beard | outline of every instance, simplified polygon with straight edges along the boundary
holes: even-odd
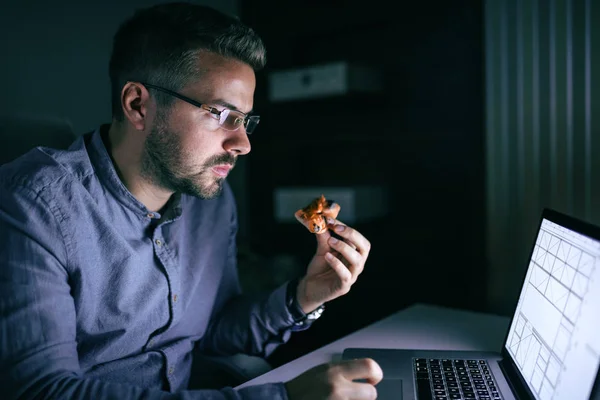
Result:
[[[141,171],[142,177],[156,185],[173,192],[177,192],[197,197],[203,199],[213,199],[221,195],[225,178],[216,177],[210,168],[220,164],[235,165],[235,157],[228,153],[212,156],[203,163],[199,171],[192,172],[192,166],[186,162],[185,151],[178,134],[169,130],[164,118],[157,116],[157,122],[146,139],[142,156]]]

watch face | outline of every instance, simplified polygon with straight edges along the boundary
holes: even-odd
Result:
[[[321,305],[320,307],[308,314],[307,315],[307,319],[314,320],[318,319],[322,314],[324,310],[324,305]]]

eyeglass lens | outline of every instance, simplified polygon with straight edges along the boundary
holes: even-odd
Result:
[[[258,124],[259,120],[259,116],[253,116],[247,117],[244,115],[228,109],[221,111],[219,122],[222,127],[227,130],[235,130],[245,123],[246,125],[245,129],[248,134],[252,133]]]

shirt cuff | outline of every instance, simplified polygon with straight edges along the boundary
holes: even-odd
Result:
[[[277,330],[288,329],[293,325],[295,321],[286,303],[288,291],[288,281],[278,287],[273,291],[270,294],[267,298],[262,312],[265,313],[265,318],[270,321],[271,326]]]
[[[269,399],[272,400],[288,400],[287,391],[283,382],[279,382],[277,383],[271,383],[245,387],[245,388],[237,390],[238,393],[242,399],[255,400]]]
[[[306,313],[302,309],[297,299],[297,290],[300,279],[296,278],[296,279],[289,281],[287,285],[286,298],[286,306],[292,318],[293,322],[290,328],[293,331],[302,331],[307,329],[311,326],[314,321],[306,318]]]
[[[295,322],[303,320],[306,316],[306,313],[302,309],[297,299],[297,290],[299,283],[300,279],[295,279],[288,282],[287,286],[286,299],[286,305],[294,321]]]
[[[295,300],[297,284],[298,280],[293,280],[285,283],[273,291],[269,297],[267,307],[273,324],[285,330],[298,331],[302,331],[307,329],[312,325],[312,321],[304,320],[305,314],[296,301],[290,301],[290,299]],[[297,323],[302,320],[302,323]]]

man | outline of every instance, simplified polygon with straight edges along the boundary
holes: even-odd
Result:
[[[292,331],[309,327],[306,315],[347,292],[362,271],[371,246],[360,233],[338,221],[328,221],[343,240],[336,240],[328,233],[317,236],[317,250],[302,279],[288,283],[268,294],[251,297],[240,295],[235,258],[236,214],[232,192],[225,179],[238,157],[250,152],[249,135],[259,121],[252,113],[256,71],[265,65],[265,48],[255,33],[236,20],[203,6],[170,3],[139,11],[116,32],[110,67],[113,95],[113,122],[79,138],[68,150],[36,149],[0,169],[0,362],[2,395],[11,398],[127,399],[132,398],[264,399],[375,398],[375,385],[381,378],[381,369],[370,359],[315,367],[289,382],[256,386],[237,391],[231,389],[187,391],[193,349],[208,355],[250,354],[265,357],[289,338]],[[364,378],[370,383],[352,382]]]

